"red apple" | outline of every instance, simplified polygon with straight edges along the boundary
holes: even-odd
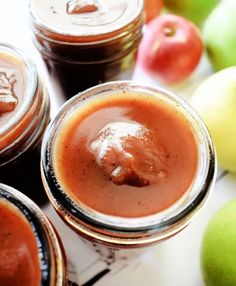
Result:
[[[144,5],[146,16],[146,23],[147,23],[157,16],[160,12],[163,7],[163,0],[145,0],[145,7]]]
[[[138,64],[146,71],[151,74],[159,77],[164,82],[169,84],[178,83],[186,79],[192,72],[198,64],[202,54],[203,49],[203,45],[200,34],[196,26],[189,21],[179,16],[167,14],[157,17],[148,24],[142,41],[139,48],[138,57]]]

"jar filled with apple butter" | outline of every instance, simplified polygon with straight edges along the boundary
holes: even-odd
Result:
[[[131,79],[134,66],[137,49],[141,39],[143,23],[143,0],[138,0],[130,1],[124,0],[120,1],[86,0],[72,0],[68,1],[60,0],[43,1],[31,0],[30,5],[31,20],[34,37],[34,42],[45,61],[50,75],[57,91],[61,91],[63,96],[67,98],[73,96],[79,92],[95,85],[112,80]]]
[[[41,140],[44,132],[49,120],[49,98],[45,87],[39,77],[35,66],[29,58],[25,56],[23,52],[9,45],[1,44],[0,47],[0,182],[13,186],[33,199],[40,203],[46,200],[40,175],[40,156]]]
[[[42,176],[45,189],[53,206],[61,218],[75,231],[94,245],[107,246],[111,249],[134,249],[143,248],[171,237],[186,227],[196,213],[204,204],[215,181],[216,168],[214,147],[210,136],[203,122],[196,112],[184,101],[175,95],[160,88],[141,85],[131,81],[116,81],[96,86],[79,94],[66,103],[48,127],[42,145]]]
[[[68,285],[67,275],[66,258],[62,243],[58,235],[52,225],[47,218],[36,204],[22,193],[11,187],[0,183],[0,226],[1,230],[0,235],[0,285],[4,286],[8,285],[15,286],[64,286]]]

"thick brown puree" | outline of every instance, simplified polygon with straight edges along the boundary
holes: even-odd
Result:
[[[26,98],[29,83],[27,77],[27,72],[26,67],[23,61],[12,53],[4,51],[0,51],[0,130],[1,132],[1,128],[5,128],[9,121],[14,120],[22,107]],[[0,147],[0,151],[5,148],[12,143],[18,138],[29,123],[32,118],[32,114],[28,114],[21,118],[20,122],[14,122],[10,128],[10,131],[8,130],[3,133],[0,132]]]
[[[8,203],[3,200],[0,200],[0,286],[39,286],[41,277],[40,270],[40,263],[36,239],[30,225],[19,211]]]
[[[26,94],[27,86],[27,78],[26,69],[22,61],[12,54],[4,51],[0,51],[0,128],[6,124],[10,118],[12,118],[19,109],[23,101]]]
[[[198,162],[198,151],[196,142],[189,123],[177,108],[172,107],[154,97],[142,94],[128,92],[127,94],[116,94],[104,96],[102,99],[88,100],[88,103],[73,112],[63,123],[55,142],[54,157],[54,165],[56,175],[65,192],[69,194],[75,201],[86,205],[93,209],[106,214],[124,217],[140,217],[150,215],[164,210],[176,202],[185,194],[192,183],[195,176]],[[106,171],[105,167],[97,164],[91,145],[98,137],[99,132],[106,125],[112,122],[128,122],[140,123],[151,132],[154,141],[144,146],[140,137],[134,145],[129,146],[129,150],[144,163],[139,165],[147,166],[157,171],[155,180],[144,186],[131,186],[125,183],[120,185],[114,184]],[[152,162],[154,154],[160,157],[159,163],[154,158],[152,167],[145,161],[148,157]],[[155,141],[156,148],[152,146]]]

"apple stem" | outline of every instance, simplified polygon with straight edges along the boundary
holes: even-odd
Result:
[[[164,34],[169,37],[174,36],[175,32],[175,29],[174,28],[166,27],[164,29]]]

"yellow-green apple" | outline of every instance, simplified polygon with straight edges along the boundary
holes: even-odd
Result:
[[[197,110],[204,120],[211,134],[216,147],[218,161],[220,166],[232,172],[236,172],[236,66],[234,67],[227,68],[214,74],[205,80],[197,89],[194,93],[191,102],[194,108]]]
[[[165,0],[165,5],[170,12],[180,15],[190,20],[196,24],[198,25],[202,23],[207,17],[212,10],[217,4],[220,0]]]
[[[207,227],[202,241],[201,256],[201,262],[202,270],[204,281],[206,286],[232,286],[236,285],[236,199],[226,205],[216,213],[210,221]]]
[[[209,58],[215,70],[219,70],[227,67],[236,65],[236,37],[235,33],[236,29],[236,0],[224,0],[215,8],[205,23],[203,31],[203,36],[206,46]]]

